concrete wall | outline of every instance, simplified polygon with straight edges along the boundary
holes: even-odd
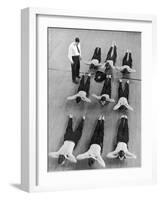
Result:
[[[63,138],[68,120],[67,115],[71,113],[74,115],[74,127],[83,114],[86,114],[86,119],[83,134],[81,139],[74,151],[75,155],[86,151],[89,142],[92,135],[95,124],[99,114],[105,114],[105,130],[103,154],[106,164],[106,168],[131,167],[137,167],[141,166],[141,89],[141,33],[133,32],[103,31],[67,29],[49,28],[48,31],[48,139],[48,152],[57,151],[63,143]],[[109,160],[104,156],[113,149],[113,144],[117,131],[118,123],[121,113],[112,110],[114,102],[103,108],[91,96],[92,104],[86,104],[82,103],[79,105],[73,101],[67,102],[66,97],[75,93],[77,89],[78,85],[73,84],[71,81],[71,67],[67,57],[69,43],[70,44],[77,35],[81,41],[82,56],[84,60],[90,60],[96,45],[102,48],[102,61],[104,61],[112,41],[116,41],[118,48],[118,58],[116,64],[120,66],[126,49],[130,49],[132,51],[133,63],[133,67],[138,71],[130,76],[131,81],[130,82],[130,103],[135,111],[127,113],[129,118],[129,124],[130,136],[129,149],[137,155],[137,159],[132,161],[132,159],[121,162],[118,160]],[[54,171],[78,169],[88,169],[87,160],[79,161],[76,165],[68,162],[62,167],[58,166],[56,160],[49,158],[48,161],[48,167],[49,171]],[[121,76],[121,74],[115,71],[112,83],[112,97],[117,100],[117,96],[118,80]],[[91,83],[90,94],[95,93],[99,93],[102,87],[103,83],[97,83],[92,79]],[[87,66],[81,63],[81,71],[84,72],[88,70]],[[100,168],[97,164],[93,168]]]

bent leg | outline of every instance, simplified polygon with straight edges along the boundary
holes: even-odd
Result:
[[[119,99],[124,96],[124,94],[122,86],[122,83],[123,82],[119,81],[118,94],[118,99]]]
[[[99,48],[98,55],[99,64],[101,61],[101,48]]]
[[[81,78],[79,86],[77,92],[84,90],[84,78],[85,78],[83,74],[82,77],[83,78]]]
[[[124,95],[123,95],[127,100],[128,102],[129,96],[129,83],[126,82],[125,85],[124,91]]]
[[[129,130],[128,123],[128,119],[125,119],[124,124],[123,131],[124,137],[124,141],[127,145],[129,141]]]
[[[108,60],[111,60],[111,55],[113,48],[112,46],[111,46],[107,54],[107,56],[105,62]]]
[[[104,82],[103,89],[102,87],[101,95],[106,94],[108,94],[111,99],[111,78],[106,79],[108,78],[106,78]]]
[[[98,137],[101,123],[101,119],[98,119],[96,126],[94,130],[94,131],[93,135],[91,139],[90,146],[93,144],[97,144],[98,142]]]
[[[85,119],[83,118],[82,118],[78,125],[73,134],[73,141],[75,142],[76,146],[77,144],[80,139],[82,135],[84,124]]]
[[[115,65],[117,57],[117,48],[118,47],[114,46],[114,49],[112,57],[113,63],[113,65]]]
[[[122,62],[122,66],[127,65],[127,59],[128,53],[126,52],[123,58]]]
[[[99,143],[97,144],[99,144],[101,148],[101,153],[103,149],[103,145],[104,133],[104,120],[101,121],[100,131],[99,134],[100,132],[99,137]]]
[[[67,126],[66,131],[64,137],[64,141],[67,140],[71,140],[71,136],[73,133],[73,128],[72,127],[73,121],[72,117],[69,117]]]
[[[89,75],[84,86],[84,90],[86,93],[88,98],[89,94],[90,84],[90,79],[91,77]]]
[[[97,59],[99,62],[100,64],[101,60],[101,48],[100,47],[96,47],[94,53],[92,57],[92,61],[93,59]]]
[[[128,61],[129,65],[128,65],[131,69],[132,67],[132,55],[130,51],[129,56],[129,60]]]
[[[117,134],[116,145],[118,142],[122,142],[124,139],[124,135],[123,131],[124,123],[125,118],[121,118],[118,129]]]
[[[96,59],[97,59],[97,51],[98,47],[95,48],[95,49],[91,60]]]

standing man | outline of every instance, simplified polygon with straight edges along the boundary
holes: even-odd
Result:
[[[77,78],[80,78],[79,74],[80,70],[80,63],[81,55],[80,40],[78,37],[76,37],[74,42],[71,43],[68,50],[68,57],[71,63],[72,73],[72,79],[73,83],[77,83],[75,84],[79,83],[77,82]]]

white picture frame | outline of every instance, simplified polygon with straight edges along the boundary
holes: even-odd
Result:
[[[156,21],[155,16],[149,15],[112,14],[100,12],[95,13],[80,11],[67,11],[38,8],[26,8],[22,10],[21,17],[21,45],[22,49],[21,60],[21,186],[23,190],[31,192],[36,191],[50,191],[68,189],[92,188],[126,184],[130,185],[141,184],[151,184],[156,182],[155,132],[151,138],[150,135],[153,131],[152,123],[154,119],[152,117],[153,110],[149,103],[151,99],[148,95],[148,89],[152,87],[148,80],[151,76],[149,69],[153,65],[155,69],[156,51]],[[128,169],[124,170],[120,169],[94,170],[88,172],[88,170],[82,171],[61,172],[49,174],[47,171],[46,134],[47,121],[46,112],[47,102],[44,96],[47,86],[47,77],[45,65],[46,59],[46,54],[40,49],[46,49],[38,47],[40,37],[45,38],[45,29],[53,23],[58,24],[63,27],[64,26],[77,27],[72,20],[79,22],[79,29],[84,27],[82,21],[86,20],[88,27],[101,28],[100,26],[104,27],[104,23],[109,23],[112,30],[126,30],[141,31],[143,35],[142,49],[142,78],[143,82],[142,87],[142,102],[145,102],[142,106],[142,141],[143,145],[142,152],[142,167],[135,169]],[[150,107],[149,108],[150,117],[146,115],[146,106]],[[42,40],[41,47],[45,47],[45,40]],[[45,106],[42,108],[39,107],[40,104]],[[85,182],[84,177],[89,177]],[[149,102],[146,102],[147,97],[149,98]],[[144,58],[148,56],[148,61]],[[39,58],[39,57],[41,57],[41,64]],[[105,182],[108,178],[109,182]],[[41,148],[41,156],[40,153],[40,146]],[[90,23],[92,20],[94,24]],[[38,38],[38,32],[40,33]]]

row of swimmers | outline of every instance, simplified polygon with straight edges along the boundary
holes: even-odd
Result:
[[[90,61],[85,61],[83,62],[91,67],[88,68],[98,70],[105,70],[105,72],[110,69],[115,69],[123,73],[124,74],[133,72],[137,72],[136,71],[135,69],[132,69],[133,63],[132,55],[131,51],[127,49],[124,56],[122,60],[122,65],[120,66],[116,66],[117,54],[117,47],[115,42],[113,42],[107,54],[107,56],[104,63],[101,63],[101,49],[100,47],[96,47],[94,51],[94,53]]]
[[[50,152],[49,155],[52,159],[53,158],[57,159],[58,163],[59,164],[63,165],[67,160],[73,163],[77,163],[78,160],[88,159],[88,165],[91,166],[96,162],[102,167],[106,167],[105,162],[102,156],[103,147],[104,135],[104,127],[105,117],[101,114],[97,120],[95,128],[92,136],[89,142],[89,146],[86,152],[81,153],[76,156],[74,156],[73,152],[77,145],[82,135],[83,131],[83,129],[86,117],[84,116],[82,117],[74,131],[73,128],[73,116],[69,115],[68,123],[66,129],[64,137],[64,141],[63,144],[58,151],[54,152]],[[123,160],[127,158],[136,158],[136,155],[130,152],[128,148],[129,136],[128,118],[126,115],[122,115],[119,121],[119,124],[117,132],[116,145],[113,152],[108,153],[106,157],[110,159],[117,159]]]
[[[82,75],[79,86],[77,92],[77,93],[72,96],[67,97],[67,100],[74,100],[78,103],[82,101],[88,102],[92,102],[91,101],[89,98],[90,82],[91,78],[91,74],[88,74],[85,82],[85,75]],[[129,80],[126,81],[123,88],[123,86],[122,79],[119,80],[118,93],[118,101],[116,105],[114,106],[113,110],[121,109],[124,108],[133,111],[133,109],[129,104]],[[106,105],[106,104],[111,102],[115,102],[116,101],[112,98],[111,97],[111,75],[106,75],[102,89],[100,93],[101,94],[92,94],[93,97],[99,101],[102,106]]]

